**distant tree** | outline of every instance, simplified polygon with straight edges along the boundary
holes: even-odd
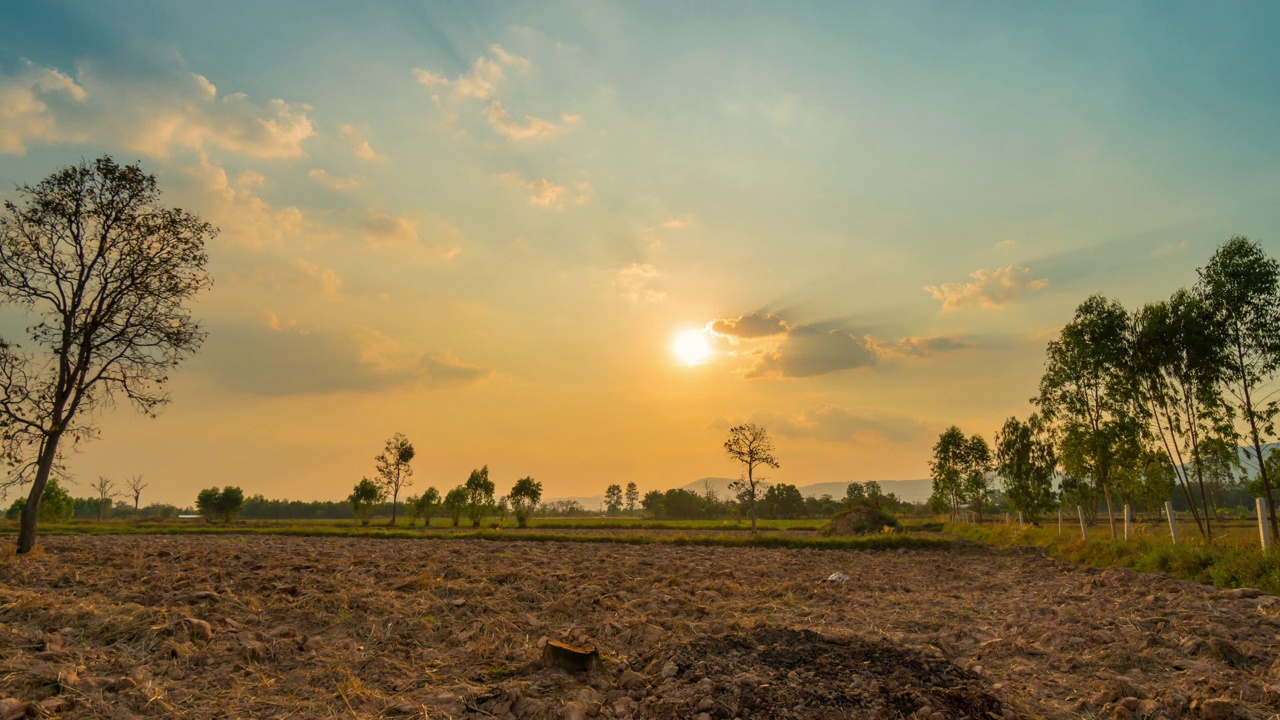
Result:
[[[773,518],[794,518],[802,516],[805,512],[805,501],[803,495],[796,486],[783,483],[779,483],[768,488],[761,499],[761,504],[769,516]]]
[[[411,508],[415,519],[421,517],[424,521],[424,527],[429,527],[433,516],[440,509],[441,499],[438,490],[433,487],[428,487],[422,494],[406,502]]]
[[[609,484],[605,490],[604,499],[607,514],[611,515],[615,515],[620,513],[623,507],[623,494],[622,487],[617,484]]]
[[[1040,393],[1034,401],[1040,408],[1042,417],[1056,428],[1056,434],[1061,440],[1058,454],[1065,473],[1079,479],[1088,479],[1105,500],[1112,540],[1116,538],[1111,488],[1112,469],[1135,457],[1135,424],[1132,414],[1133,387],[1130,375],[1129,315],[1119,303],[1094,294],[1079,305],[1071,322],[1062,329],[1059,338],[1050,342],[1046,352],[1046,367],[1040,383]]]
[[[964,455],[963,495],[965,500],[978,514],[980,520],[990,500],[992,490],[988,476],[993,464],[992,453],[986,440],[976,433],[968,438]]]
[[[885,497],[883,491],[879,483],[875,481],[868,481],[863,484],[868,504],[880,510]]]
[[[634,514],[640,500],[640,496],[636,482],[629,482],[625,488],[626,509],[628,514]]]
[[[138,513],[141,493],[149,484],[143,481],[143,476],[139,475],[133,475],[125,481],[134,498],[134,516],[136,517]]]
[[[443,502],[443,507],[451,519],[453,528],[459,526],[461,517],[467,509],[469,495],[467,487],[463,485],[459,485],[448,492]]]
[[[98,494],[97,519],[100,522],[103,518],[104,512],[109,509],[113,498],[119,494],[115,492],[115,482],[103,476],[99,476],[98,480],[92,487]]]
[[[780,466],[773,454],[775,449],[772,441],[766,429],[753,423],[746,423],[730,428],[729,435],[723,446],[730,458],[746,466],[746,475],[731,483],[730,488],[747,507],[750,513],[753,534],[757,532],[756,511],[756,503],[760,496],[759,482],[763,479],[755,477],[756,467],[767,467],[776,469]]]
[[[479,527],[486,515],[490,513],[494,505],[495,484],[489,479],[489,474],[487,465],[478,470],[473,470],[464,486],[467,494],[467,512],[473,527]]]
[[[1199,270],[1198,294],[1203,298],[1221,335],[1227,362],[1222,384],[1227,388],[1233,405],[1247,428],[1247,440],[1252,445],[1251,461],[1257,465],[1261,490],[1269,505],[1272,536],[1280,538],[1274,488],[1277,481],[1263,457],[1263,437],[1274,437],[1276,420],[1280,405],[1270,399],[1268,390],[1280,370],[1280,263],[1265,253],[1259,244],[1244,237],[1233,237],[1218,248],[1206,266]]]
[[[1049,511],[1054,505],[1053,481],[1057,462],[1054,445],[1038,415],[1033,414],[1025,423],[1014,416],[1008,418],[996,437],[996,469],[1003,482],[1005,498],[1014,510],[1023,512],[1026,517],[1034,522],[1040,514]]]
[[[65,522],[73,516],[75,501],[67,492],[63,490],[55,478],[50,480],[45,490],[44,498],[41,503],[38,519],[42,522],[53,523]],[[21,497],[14,501],[6,513],[6,518],[10,520],[20,519],[29,498]]]
[[[384,493],[390,496],[392,511],[390,525],[395,526],[398,495],[401,489],[412,485],[413,470],[410,464],[415,456],[415,449],[403,433],[395,433],[392,438],[388,439],[383,452],[375,456],[379,484],[383,487]]]
[[[508,496],[510,500],[513,513],[520,528],[526,527],[529,515],[533,512],[541,501],[543,489],[542,484],[531,477],[525,477],[517,481]]]
[[[351,504],[355,518],[364,526],[369,525],[374,508],[379,504],[385,501],[386,497],[385,486],[365,476],[360,482],[355,485],[352,493],[348,496],[348,500]]]
[[[857,482],[852,482],[847,485],[844,500],[845,504],[851,507],[865,504],[867,500],[866,490],[862,484]]]
[[[0,300],[22,313],[28,339],[24,346],[0,339],[0,439],[4,456],[19,467],[4,484],[31,484],[18,533],[17,554],[25,554],[34,548],[41,500],[59,461],[63,438],[85,441],[95,436],[94,416],[123,396],[142,413],[153,416],[169,399],[164,387],[171,372],[200,346],[204,336],[186,303],[209,285],[204,242],[218,231],[195,215],[163,206],[156,180],[136,165],[119,166],[109,155],[60,170],[34,186],[18,186],[14,201],[5,201],[0,219]]]
[[[220,491],[215,487],[207,488],[199,493],[196,500],[196,506],[199,513],[209,521],[220,520],[226,524],[232,523],[242,510],[245,500],[242,490],[238,487],[232,486],[226,486]]]
[[[661,506],[663,511],[662,518],[681,519],[692,519],[701,518],[705,511],[705,501],[703,497],[694,492],[680,488],[674,488],[663,493]]]
[[[964,481],[967,469],[969,444],[966,437],[959,427],[953,425],[945,430],[939,437],[933,448],[933,456],[930,462],[933,495],[946,505],[953,521],[958,514],[960,506],[964,499]]]
[[[641,507],[652,516],[656,518],[664,516],[664,495],[663,491],[653,490],[645,494],[641,502]],[[1279,453],[1276,457],[1280,457]]]

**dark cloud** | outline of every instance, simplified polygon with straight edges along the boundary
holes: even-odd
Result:
[[[789,325],[778,316],[770,313],[761,314],[757,311],[737,318],[717,319],[711,324],[711,330],[716,333],[732,337],[748,339],[775,335],[787,332]]]
[[[745,374],[749,378],[773,376],[790,377],[813,377],[843,370],[873,366],[879,361],[871,338],[857,336],[842,330],[823,331],[809,326],[799,325],[789,327],[787,333],[775,348],[759,350],[753,353],[757,363]]]
[[[931,337],[910,337],[901,339],[893,348],[896,352],[906,355],[919,356],[927,356],[935,354],[965,349],[973,346],[969,342],[954,338],[939,336]]]

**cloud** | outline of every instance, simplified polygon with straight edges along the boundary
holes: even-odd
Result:
[[[295,207],[275,208],[254,193],[254,189],[264,185],[266,180],[262,175],[250,171],[242,173],[233,181],[228,176],[224,168],[204,162],[183,169],[184,177],[198,184],[198,190],[206,196],[201,215],[220,228],[219,242],[229,242],[259,250],[284,245],[289,239],[314,238],[324,233],[321,229],[306,221],[301,211]]]
[[[350,124],[341,126],[339,134],[341,139],[345,141],[359,159],[370,162],[386,162],[386,156],[372,148],[363,131]]]
[[[752,414],[750,421],[759,424],[784,437],[806,438],[829,442],[853,443],[876,440],[897,443],[912,442],[925,436],[924,426],[918,422],[904,417],[856,415],[842,408],[830,405],[821,405],[793,415],[762,412]]]
[[[789,328],[786,322],[776,315],[769,313],[762,314],[757,312],[735,318],[713,320],[709,328],[717,334],[739,338],[756,338],[769,336],[787,332]]]
[[[560,209],[564,209],[566,204],[581,205],[588,203],[591,198],[591,185],[585,182],[574,183],[572,189],[554,182],[546,178],[540,178],[536,180],[527,180],[514,172],[506,172],[501,177],[506,181],[531,192],[529,199],[530,204],[538,207]]]
[[[1017,246],[1017,241],[1012,239],[1008,239],[995,243],[995,247],[1003,249],[1011,249]]]
[[[494,374],[494,369],[465,363],[449,352],[428,354],[421,359],[420,365],[425,374],[425,378],[428,383],[436,385],[463,385],[475,383],[491,378]]]
[[[746,378],[777,377],[795,378],[819,376],[844,370],[874,366],[878,360],[873,338],[863,337],[838,329],[824,331],[810,326],[798,325],[790,327],[779,343],[769,348],[762,348],[749,353],[756,363],[745,374]]]
[[[348,191],[360,188],[366,184],[366,178],[358,176],[340,177],[330,175],[323,169],[312,169],[307,175],[316,183],[334,190],[341,191]]]
[[[929,337],[911,337],[903,338],[894,345],[886,348],[886,353],[895,353],[903,355],[922,357],[969,348],[971,344],[959,339],[941,336],[931,336]]]
[[[392,248],[405,248],[415,246],[419,243],[419,239],[416,224],[403,217],[394,217],[370,209],[363,227],[366,241],[372,246],[379,249]]]
[[[528,59],[508,53],[499,43],[490,47],[491,56],[482,56],[475,61],[470,71],[462,74],[452,80],[419,67],[413,68],[413,75],[418,82],[425,87],[434,89],[439,87],[450,88],[457,97],[486,100],[491,97],[506,77],[506,68],[513,68],[522,72],[528,72],[533,66]]]
[[[666,293],[654,288],[653,285],[659,274],[656,268],[650,264],[633,263],[617,272],[613,285],[620,289],[622,295],[632,302],[637,303],[643,302],[654,303],[660,302],[665,299]]]
[[[485,114],[490,125],[500,134],[512,139],[521,140],[549,137],[560,134],[581,121],[581,116],[567,114],[563,116],[559,125],[553,122],[533,116],[525,116],[523,123],[512,121],[510,115],[500,102],[495,100],[486,109]]]
[[[942,309],[946,311],[954,311],[969,307],[992,309],[1000,308],[1019,298],[1026,292],[1042,289],[1048,285],[1048,279],[1030,279],[1030,269],[1021,266],[1012,265],[992,270],[977,270],[969,275],[974,281],[965,283],[947,283],[936,286],[926,286],[924,290],[943,302]]]
[[[121,145],[129,150],[156,157],[167,157],[176,147],[202,152],[212,147],[261,159],[303,157],[303,142],[316,134],[305,108],[275,98],[261,105],[242,93],[219,94],[216,86],[201,74],[176,73],[152,77],[119,77],[100,73],[87,63],[80,66],[75,80],[57,70],[26,62],[17,74],[0,78],[0,152],[22,154],[30,142],[52,143],[93,141]]]
[[[291,268],[301,276],[309,281],[317,287],[326,295],[335,297],[339,294],[342,284],[341,279],[334,270],[325,268],[301,258],[295,258],[290,264]]]

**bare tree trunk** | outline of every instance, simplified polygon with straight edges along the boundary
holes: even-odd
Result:
[[[1107,511],[1110,533],[1111,540],[1116,540],[1116,530],[1109,484],[1103,486],[1104,495],[1107,507]]]
[[[1255,419],[1250,411],[1249,419],[1255,453],[1259,464],[1259,473],[1264,489],[1269,509],[1269,519],[1272,533],[1272,537],[1280,538],[1280,528],[1277,524],[1277,516],[1270,479],[1266,469],[1261,447],[1260,439]]]
[[[21,515],[17,549],[17,554],[25,554],[34,549],[35,544],[40,503],[51,473],[58,442],[61,432],[47,437],[37,464],[37,472],[26,504]]]
[[[396,516],[398,493],[398,487],[394,493],[393,491],[392,514],[390,524],[393,527],[396,523]]]

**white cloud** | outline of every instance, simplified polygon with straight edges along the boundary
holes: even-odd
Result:
[[[339,132],[340,138],[348,144],[357,158],[370,162],[383,162],[387,159],[385,155],[373,149],[361,130],[350,124],[346,124],[341,127]]]
[[[923,289],[942,302],[943,311],[954,311],[969,307],[977,307],[987,309],[998,309],[1016,300],[1027,292],[1042,289],[1048,285],[1048,279],[1030,279],[1031,271],[1026,267],[1012,265],[992,270],[979,269],[970,274],[972,281],[965,283],[946,283],[935,286],[927,286]]]
[[[259,250],[283,245],[288,239],[313,238],[323,234],[321,229],[306,221],[301,211],[295,207],[275,208],[254,193],[253,189],[265,185],[266,179],[258,173],[246,171],[232,181],[222,167],[203,161],[201,163],[184,169],[185,176],[195,181],[206,199],[202,206],[201,215],[220,228],[219,240],[229,242]]]
[[[560,134],[581,121],[581,117],[577,115],[563,115],[559,124],[533,116],[525,116],[523,122],[512,121],[510,115],[499,101],[495,101],[490,104],[485,113],[489,123],[498,133],[512,139],[523,140],[549,137]]]
[[[590,201],[592,189],[590,183],[584,181],[574,183],[572,189],[554,182],[546,178],[540,178],[536,180],[527,180],[514,172],[507,172],[501,176],[505,181],[531,192],[528,198],[531,205],[544,208],[564,209],[567,204],[584,205]]]
[[[307,174],[311,179],[318,184],[339,191],[348,191],[360,188],[367,183],[367,179],[360,176],[356,176],[340,177],[329,175],[327,171],[323,169],[313,169]]]
[[[30,141],[49,143],[88,141],[116,144],[148,156],[167,157],[176,147],[202,152],[212,147],[257,158],[291,158],[304,156],[303,143],[316,133],[304,107],[292,105],[277,98],[260,105],[241,92],[219,95],[217,88],[206,77],[193,73],[178,73],[156,77],[126,77],[100,73],[89,64],[79,66],[76,80],[56,70],[26,63],[17,75],[0,76],[0,152],[22,154]]]
[[[426,88],[449,87],[458,97],[485,100],[490,98],[506,78],[505,68],[513,68],[522,72],[530,71],[532,64],[528,59],[508,53],[501,45],[496,44],[490,47],[491,56],[483,56],[477,59],[469,72],[464,73],[451,80],[420,67],[414,67],[413,73],[416,80]]]
[[[617,272],[613,283],[627,299],[634,303],[646,302],[651,303],[657,303],[665,299],[666,293],[653,287],[659,275],[658,270],[651,264],[633,263]]]
[[[289,264],[292,269],[317,286],[323,294],[333,297],[337,296],[341,289],[342,283],[341,279],[333,269],[325,268],[301,258],[296,258]]]

